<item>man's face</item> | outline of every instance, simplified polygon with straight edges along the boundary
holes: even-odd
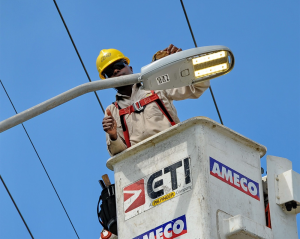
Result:
[[[111,64],[104,69],[102,73],[105,78],[109,78],[118,77],[118,76],[131,74],[133,73],[132,68],[133,67],[128,66],[126,61],[125,59],[121,59],[121,60],[116,61]]]
[[[107,67],[103,72],[107,77],[108,78],[112,78],[130,74],[133,74],[133,71],[131,66],[128,66],[125,60],[123,60],[115,62],[108,66],[108,70]],[[129,95],[130,97],[132,90],[132,85],[126,85],[128,86],[124,86],[115,88],[118,92],[122,94]],[[120,64],[121,63],[123,64]]]
[[[124,68],[120,69],[114,69],[113,75],[110,78],[116,77],[124,75],[133,74],[133,71],[131,66],[125,65]]]

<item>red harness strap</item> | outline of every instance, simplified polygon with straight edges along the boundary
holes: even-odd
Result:
[[[153,90],[151,91],[152,95],[141,100],[123,109],[121,109],[117,102],[114,102],[115,106],[119,109],[119,114],[122,127],[125,141],[128,148],[132,146],[130,142],[128,129],[124,115],[125,116],[126,114],[130,114],[133,112],[138,112],[136,113],[143,111],[145,106],[151,102],[155,102],[161,111],[166,117],[169,121],[172,126],[176,124],[167,110],[165,106],[156,93]]]
[[[115,105],[119,110],[120,119],[123,131],[125,141],[128,148],[131,147],[131,143],[130,142],[128,129],[125,118],[124,119],[125,114],[122,114],[121,116],[120,111],[122,110],[118,104],[117,101],[113,103],[115,104]]]
[[[267,227],[272,228],[271,226],[271,222],[270,213],[269,202],[265,210],[267,225]]]

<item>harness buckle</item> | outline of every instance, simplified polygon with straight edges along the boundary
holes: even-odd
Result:
[[[144,110],[144,109],[143,105],[142,107],[139,101],[138,101],[134,103],[133,102],[133,107],[135,112],[140,112]]]

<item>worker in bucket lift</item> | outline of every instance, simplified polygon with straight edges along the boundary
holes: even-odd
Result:
[[[209,81],[183,87],[165,90],[159,90],[153,91],[143,90],[140,83],[119,87],[117,87],[116,101],[107,107],[102,124],[103,128],[106,133],[106,139],[108,150],[111,156],[117,154],[149,137],[154,135],[180,122],[175,108],[173,104],[173,100],[195,99],[199,98],[210,85]],[[100,78],[104,79],[116,77],[124,75],[133,74],[133,68],[129,66],[130,60],[119,51],[115,49],[102,49],[98,57],[96,63]],[[181,51],[181,49],[171,44],[170,46],[163,50],[156,53],[153,57],[152,61],[158,60],[164,57]]]
[[[105,116],[102,123],[106,136],[107,145],[110,155],[115,155],[147,138],[156,134],[180,122],[175,108],[173,104],[173,100],[195,99],[199,98],[210,85],[208,81],[189,86],[172,89],[151,91],[143,90],[140,83],[119,87],[117,87],[116,101],[112,104],[108,106],[105,112]],[[116,77],[124,75],[133,74],[133,68],[129,66],[130,60],[121,52],[115,49],[102,49],[98,57],[96,63],[100,78],[104,79]],[[154,54],[152,61],[158,60],[164,57],[182,51],[172,44],[165,49]],[[103,228],[100,239],[115,239],[118,237]]]

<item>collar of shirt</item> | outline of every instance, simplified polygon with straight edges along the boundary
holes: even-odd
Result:
[[[125,99],[130,99],[135,92],[138,91],[141,85],[141,83],[137,83],[135,84],[134,84],[132,88],[132,92],[131,96],[121,94],[118,92],[117,91],[116,97],[116,101],[122,100]]]

